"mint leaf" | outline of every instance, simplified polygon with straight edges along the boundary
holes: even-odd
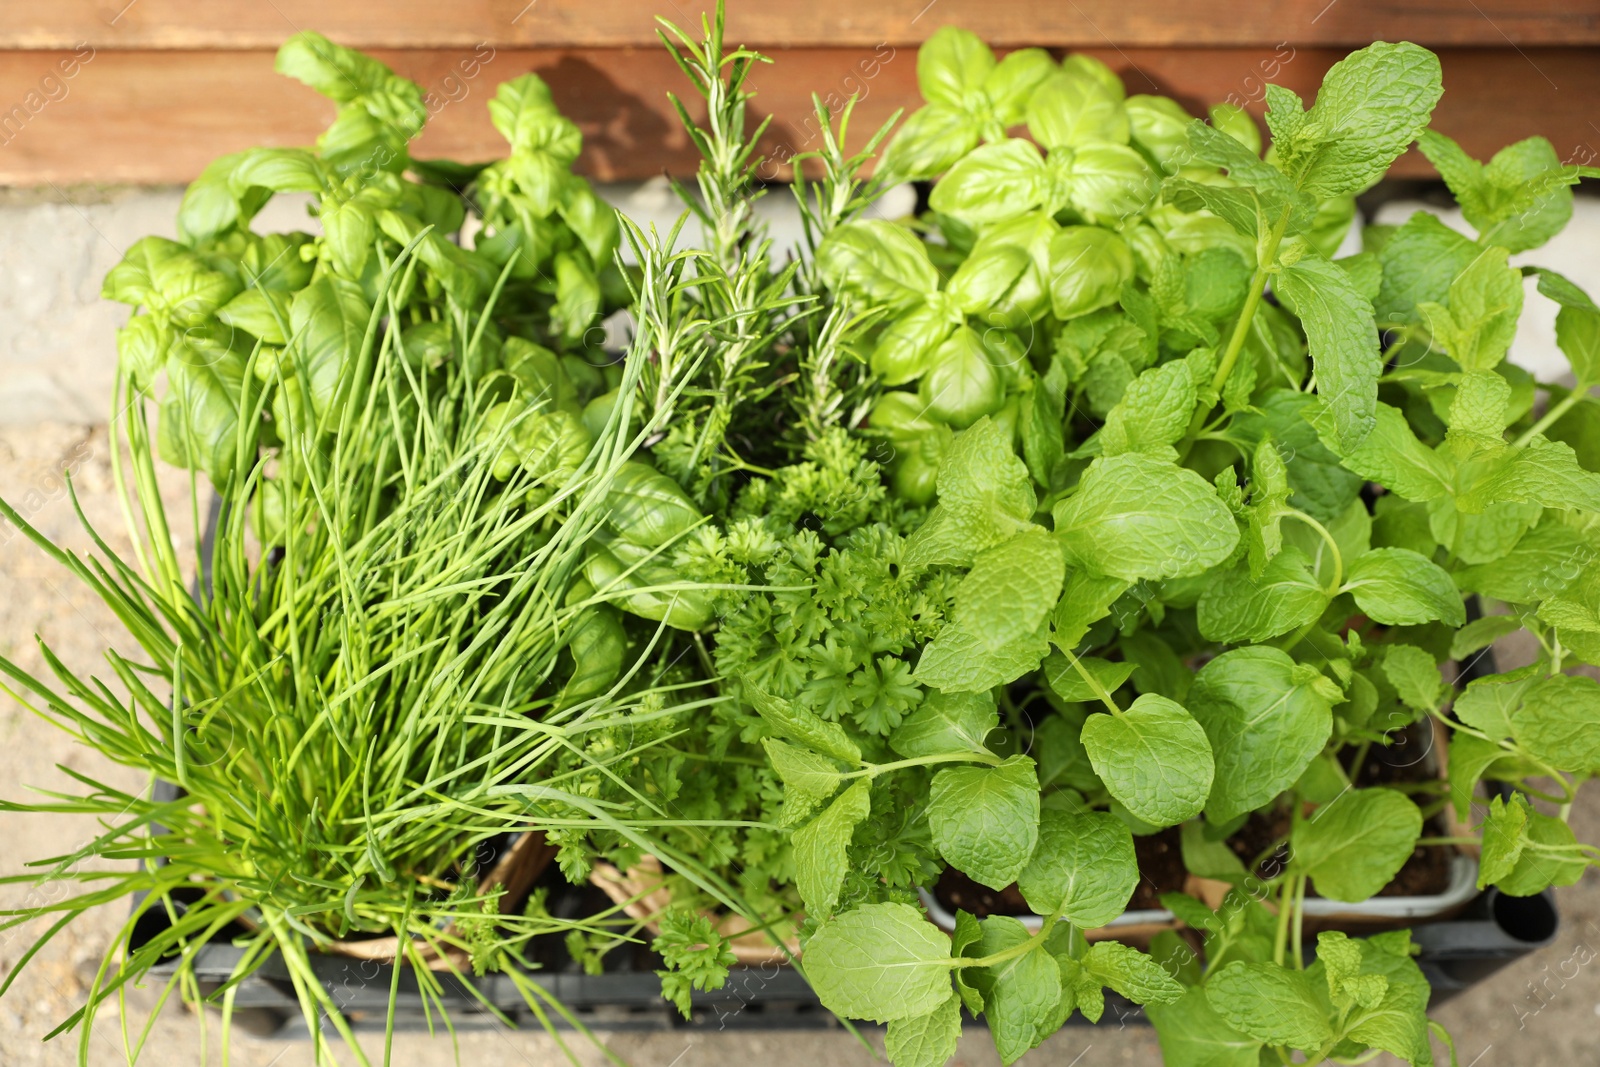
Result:
[[[1044,663],[1045,679],[1053,691],[1065,701],[1074,702],[1099,701],[1099,694],[1065,656],[1059,653],[1051,653]],[[1125,683],[1136,667],[1131,661],[1109,661],[1099,657],[1078,657],[1078,664],[1089,673],[1107,694],[1113,693]]]
[[[1460,588],[1512,604],[1532,604],[1560,594],[1572,586],[1584,566],[1596,557],[1597,550],[1582,533],[1558,520],[1542,523],[1519,540],[1513,550],[1494,562],[1464,568],[1455,575]]]
[[[1520,705],[1510,712],[1509,718],[1515,740],[1530,753],[1562,770],[1584,773],[1600,772],[1600,684],[1590,678],[1570,675],[1554,675],[1537,681],[1528,688]]]
[[[1254,449],[1268,438],[1277,445],[1284,460],[1292,493],[1288,503],[1326,524],[1345,513],[1361,489],[1362,477],[1342,466],[1338,456],[1321,443],[1307,416],[1318,408],[1316,396],[1289,389],[1277,388],[1258,393],[1254,399],[1255,409],[1235,414],[1229,431]]]
[[[1208,1007],[1229,1027],[1266,1043],[1315,1052],[1331,1041],[1334,1035],[1323,1006],[1306,972],[1288,970],[1274,963],[1234,961],[1209,976],[1204,988]]]
[[[870,814],[870,780],[863,778],[856,781],[828,805],[823,812],[792,836],[795,871],[795,884],[810,916],[821,918],[831,915],[837,903],[841,886],[848,871],[848,849],[856,826]]]
[[[1261,642],[1295,629],[1318,618],[1328,604],[1328,597],[1310,571],[1310,561],[1299,548],[1287,547],[1271,558],[1258,579],[1251,577],[1249,565],[1242,561],[1219,575],[1204,589],[1196,605],[1196,620],[1202,637],[1223,643]]]
[[[974,916],[963,910],[958,909],[952,939],[951,955],[955,958],[972,957],[979,951],[983,935],[982,926]],[[973,1016],[983,1012],[983,996],[967,979],[980,973],[978,968],[954,968],[953,973],[956,992],[963,1005]]]
[[[762,738],[762,744],[775,771],[784,783],[787,790],[817,801],[830,799],[838,789],[842,776],[836,765],[824,757],[772,738]]]
[[[1419,306],[1425,302],[1446,303],[1452,281],[1477,258],[1481,250],[1477,244],[1444,224],[1434,214],[1418,211],[1393,233],[1378,253],[1384,276],[1374,306],[1378,321],[1385,325],[1423,322]]]
[[[1420,648],[1405,644],[1385,645],[1382,663],[1382,671],[1404,704],[1412,709],[1427,714],[1437,709],[1441,701],[1444,685],[1440,671],[1433,656]]]
[[[1482,839],[1477,886],[1481,890],[1511,876],[1528,844],[1527,824],[1531,809],[1522,795],[1516,792],[1508,805],[1501,796],[1495,796],[1491,801],[1487,815],[1480,829]]]
[[[1388,167],[1423,130],[1443,91],[1440,62],[1432,52],[1408,42],[1393,44],[1379,42],[1353,53],[1333,66],[1325,76],[1314,105],[1296,122],[1285,140],[1274,139],[1284,168],[1296,180],[1300,189],[1319,199],[1362,191],[1383,176]]]
[[[1238,528],[1212,486],[1194,472],[1169,461],[1136,452],[1093,460],[1074,494],[1054,507],[1055,529],[1070,562],[1101,574],[1133,581],[1143,578],[1168,578],[1200,574],[1227,558],[1238,541]]]
[[[1332,728],[1332,702],[1343,698],[1336,685],[1309,666],[1296,664],[1287,653],[1266,646],[1231,650],[1207,663],[1197,674],[1188,696],[1189,709],[1208,737],[1215,765],[1215,774],[1206,807],[1209,820],[1225,823],[1263,805],[1293,784],[1328,741]]]
[[[929,693],[915,711],[905,719],[889,738],[889,746],[902,757],[911,758],[949,753],[987,754],[986,737],[1000,725],[994,696],[991,692],[954,694],[935,690]]]
[[[1192,1067],[1259,1067],[1262,1041],[1234,1029],[1217,1013],[1211,1009],[1204,988],[1191,988],[1172,1004],[1151,1006],[1147,1013],[1156,1030],[1164,1061],[1170,1064],[1183,1064]]]
[[[1017,879],[1018,890],[1036,914],[1047,916],[1057,914],[1082,930],[1102,927],[1123,912],[1139,878],[1132,836],[1125,824],[1107,812],[1073,813],[1052,809],[1041,812],[1037,844],[1030,860]]]
[[[1056,960],[1039,944],[1015,957],[971,975],[969,979],[983,995],[986,1016],[1001,1063],[1009,1065],[1049,1036],[1053,1029],[1055,1009],[1061,997],[1061,972]],[[979,950],[982,955],[992,955],[1026,942],[1030,936],[1019,920],[1005,916],[992,916],[981,922],[983,935]]]
[[[1197,389],[1191,368],[1186,360],[1173,360],[1144,371],[1128,385],[1121,398],[1108,414],[1098,437],[1103,455],[1112,456],[1128,452],[1150,452],[1159,454],[1183,437],[1197,400]]]
[[[1469,512],[1480,511],[1496,502],[1515,502],[1539,504],[1546,507],[1600,511],[1600,474],[1582,469],[1572,448],[1564,443],[1536,437],[1523,448],[1506,450],[1498,456],[1458,499],[1459,509]]]
[[[950,940],[916,908],[902,903],[876,903],[855,908],[824,923],[806,945],[803,960],[806,975],[825,1007],[842,1016],[882,1022],[928,1015],[950,996]]]
[[[1369,998],[1382,982],[1382,997],[1374,1004],[1363,1004],[1352,1016],[1348,1039],[1395,1054],[1410,1063],[1425,1065],[1432,1062],[1426,1010],[1431,991],[1428,981],[1406,951],[1388,951],[1385,939],[1395,935],[1386,934],[1350,944],[1360,947],[1360,970],[1350,983]],[[1409,939],[1406,935],[1404,947],[1409,949]],[[1322,939],[1330,935],[1319,936],[1319,951]]]
[[[1105,986],[1109,987],[1136,1004],[1170,1004],[1181,998],[1184,989],[1152,956],[1115,941],[1100,941],[1090,946],[1081,961],[1084,971]]]
[[[1553,886],[1564,886],[1576,883],[1588,868],[1588,863],[1574,851],[1576,840],[1573,830],[1565,821],[1529,809],[1524,830],[1528,840],[1511,872],[1498,880],[1497,889],[1511,896],[1531,896]],[[1562,849],[1567,855],[1551,855],[1546,849]]]
[[[1212,753],[1203,728],[1180,704],[1152,693],[1141,696],[1121,715],[1093,714],[1083,726],[1082,741],[1094,767],[1113,797],[1139,820],[1158,827],[1177,824],[1197,814],[1205,804],[1213,779]]]
[[[1497,762],[1511,754],[1494,742],[1486,741],[1467,733],[1457,732],[1451,736],[1448,752],[1448,777],[1451,793],[1451,801],[1459,819],[1467,819],[1473,791],[1479,779]]]
[[[1343,454],[1356,449],[1367,437],[1375,426],[1378,378],[1382,370],[1382,354],[1371,304],[1353,285],[1347,273],[1320,256],[1311,252],[1277,273],[1272,289],[1303,322],[1317,381],[1317,391],[1331,417],[1333,448]]]
[[[744,696],[774,732],[823,754],[858,766],[861,762],[861,752],[839,724],[826,721],[803,707],[771,694],[752,682],[742,682]]]
[[[981,631],[976,633],[953,625],[946,625],[923,650],[913,676],[919,682],[946,692],[981,692],[1014,680],[1037,668],[1048,650],[1048,629],[1042,622],[1037,631],[998,648],[991,647]]]
[[[1367,480],[1374,481],[1409,501],[1427,501],[1448,495],[1453,489],[1452,473],[1446,461],[1420,443],[1400,410],[1378,402],[1372,430],[1358,446],[1347,450],[1339,442],[1334,416],[1325,408],[1318,409],[1311,418],[1323,443],[1343,457],[1344,466]]]
[[[1068,570],[1062,595],[1052,616],[1053,638],[1057,645],[1068,650],[1074,650],[1087,633],[1090,626],[1108,614],[1112,605],[1127,589],[1129,583],[1124,579],[1096,575],[1078,568]]]
[[[1060,597],[1065,568],[1059,543],[1041,527],[1033,526],[1001,543],[978,553],[972,567],[955,590],[955,603],[950,615],[951,624],[978,637],[982,646],[995,651],[1033,634],[1045,621]]]
[[[1026,467],[1011,447],[1009,431],[985,416],[955,437],[940,466],[938,477],[939,502],[925,523],[909,536],[903,561],[907,566],[971,565],[977,553],[1031,527],[1037,500]]]
[[[925,1015],[889,1021],[885,1037],[885,1052],[893,1067],[942,1067],[955,1055],[961,1030],[960,999],[954,993],[933,1010]]]
[[[1485,371],[1494,368],[1505,355],[1515,335],[1523,304],[1523,286],[1521,272],[1508,265],[1506,248],[1491,247],[1482,251],[1450,284],[1448,308],[1429,302],[1419,305],[1437,341],[1464,371]]]
[[[943,769],[934,775],[929,792],[927,816],[934,846],[948,862],[980,883],[998,890],[1012,884],[1027,864],[1039,835],[1039,789],[1034,760],[1019,754],[994,767],[956,767]]]
[[[1387,788],[1351,789],[1296,826],[1291,837],[1292,863],[1311,878],[1319,895],[1334,900],[1356,902],[1371,898],[1391,880],[1410,856],[1422,827],[1422,813],[1406,795]]]
[[[1460,594],[1450,576],[1430,560],[1410,550],[1397,548],[1379,548],[1365,553],[1349,564],[1347,580],[1341,590],[1351,594],[1362,611],[1375,621],[1389,625],[1414,625],[1439,619],[1452,627],[1465,623],[1465,611]]]

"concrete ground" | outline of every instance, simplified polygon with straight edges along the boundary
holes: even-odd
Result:
[[[128,551],[122,518],[113,496],[104,416],[114,349],[112,331],[126,313],[97,300],[99,280],[131,240],[146,232],[170,232],[176,191],[52,191],[42,194],[0,192],[0,493],[56,542],[83,552],[91,543],[77,525],[59,472],[71,469],[86,514],[118,552]],[[1461,1064],[1479,1067],[1570,1067],[1597,1062],[1600,1028],[1600,872],[1590,871],[1580,884],[1557,892],[1564,923],[1555,945],[1513,965],[1433,1013],[1455,1036]],[[128,642],[112,615],[53,562],[0,523],[0,652],[32,671],[45,669],[33,635],[38,634],[71,666],[108,675],[102,653]],[[40,1039],[77,1007],[126,911],[110,905],[86,914],[41,953],[0,1001],[0,1067],[78,1063],[76,1038]],[[709,1067],[720,1064],[784,1066],[873,1062],[882,1044],[878,1034],[869,1050],[845,1032],[729,1032],[601,1035],[611,1054],[638,1067]],[[0,693],[0,800],[20,800],[30,787],[76,789],[57,766],[92,775],[117,788],[140,788],[138,776],[104,762]],[[410,1034],[397,1036],[393,1062],[401,1067],[465,1064],[544,1065],[563,1061],[562,1049],[544,1034],[479,1031],[451,1041]],[[1069,1027],[1023,1061],[1074,1066],[1160,1063],[1151,1029],[1112,1021],[1095,1028]],[[95,831],[92,820],[0,814],[0,876],[22,872],[27,861],[60,853]],[[171,1006],[153,1019],[144,1062],[182,1067],[220,1062],[214,1025],[204,1043],[195,1017]],[[1549,248],[1525,258],[1556,267],[1600,293],[1600,200],[1588,198],[1572,228]],[[312,1064],[310,1044],[234,1037],[231,1062],[242,1067],[299,1067]],[[123,1021],[114,1007],[103,1013],[89,1039],[87,1062],[95,1067],[124,1063]],[[8,974],[47,922],[0,932],[0,975]],[[1579,839],[1600,842],[1600,785],[1589,785],[1573,811]],[[1522,359],[1537,365],[1552,355],[1542,308],[1517,340]],[[985,1031],[964,1035],[956,1062],[975,1065],[998,1062]],[[154,991],[137,989],[128,996],[127,1025],[134,1038],[150,1018]],[[0,909],[23,906],[40,891],[0,885]],[[172,476],[165,492],[174,513],[187,492],[185,478]],[[582,1064],[604,1062],[599,1051],[574,1043],[571,1050]],[[286,203],[271,228],[295,226],[295,211]]]

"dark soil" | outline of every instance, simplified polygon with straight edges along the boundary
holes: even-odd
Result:
[[[1179,828],[1172,827],[1153,835],[1134,838],[1136,856],[1141,877],[1128,904],[1128,910],[1144,910],[1160,908],[1159,894],[1182,890],[1186,875],[1181,856]],[[947,868],[934,888],[934,896],[949,910],[963,909],[979,918],[991,915],[1023,916],[1032,913],[1014,884],[997,891],[977,883],[953,868]]]

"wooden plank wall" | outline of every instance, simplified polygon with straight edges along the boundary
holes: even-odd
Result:
[[[529,70],[541,75],[586,136],[579,168],[605,181],[693,171],[694,156],[665,97],[684,82],[653,34],[658,12],[686,26],[700,14],[687,0],[398,0],[380,5],[364,0],[55,0],[13,4],[0,25],[0,184],[187,181],[215,156],[249,146],[308,144],[332,115],[331,104],[272,70],[273,52],[287,35],[307,27],[367,50],[430,91],[430,126],[414,149],[417,157],[496,158],[505,152],[483,106],[498,82]],[[1121,73],[1131,92],[1171,93],[1196,110],[1231,98],[1259,111],[1264,81],[1275,80],[1310,98],[1326,69],[1348,50],[1378,39],[1418,41],[1441,53],[1447,89],[1435,122],[1480,157],[1531,133],[1550,137],[1565,160],[1600,160],[1600,0],[1236,0],[1226,4],[1178,0],[806,0],[729,0],[729,39],[766,51],[776,62],[756,75],[757,106],[776,115],[765,146],[775,160],[816,146],[809,95],[814,91],[836,103],[857,92],[860,130],[917,104],[915,46],[944,23],[966,26],[1002,48],[1034,44],[1095,54]],[[1431,175],[1427,162],[1412,152],[1399,165],[1401,174]]]

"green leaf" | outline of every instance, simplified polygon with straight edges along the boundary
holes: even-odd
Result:
[[[1046,681],[1054,692],[1064,700],[1071,702],[1092,702],[1100,699],[1099,693],[1083,676],[1082,672],[1064,655],[1052,652],[1044,664]],[[1130,661],[1109,661],[1099,657],[1085,656],[1077,658],[1079,666],[1093,676],[1100,687],[1108,694],[1113,693],[1124,684],[1134,671],[1136,665]]]
[[[1216,768],[1206,809],[1211,822],[1227,822],[1262,806],[1295,783],[1332,734],[1332,703],[1343,698],[1336,685],[1311,666],[1295,663],[1288,654],[1270,646],[1235,649],[1211,660],[1197,674],[1188,696],[1189,709],[1206,733]]]
[[[1519,619],[1510,615],[1488,615],[1469,622],[1453,635],[1450,650],[1450,658],[1454,660],[1465,660],[1502,638],[1523,628]]]
[[[923,650],[914,673],[916,681],[942,691],[954,693],[973,693],[985,691],[1014,680],[1037,668],[1049,649],[1047,626],[1042,622],[1034,633],[1016,638],[1007,644],[994,647],[982,633],[947,624]]]
[[[1425,1065],[1431,1063],[1426,1010],[1431,991],[1429,983],[1409,954],[1410,944],[1407,931],[1396,931],[1352,943],[1360,948],[1360,970],[1355,980],[1369,997],[1381,980],[1384,990],[1379,1001],[1352,1015],[1348,1040],[1390,1052],[1413,1064]],[[1387,940],[1398,935],[1404,939],[1391,951]]]
[[[1211,749],[1201,725],[1180,705],[1156,694],[1143,694],[1122,715],[1095,714],[1085,722],[1081,739],[1094,767],[1113,797],[1137,818],[1155,827],[1174,825],[1200,813],[1212,786],[1214,768]]]
[[[1296,826],[1291,836],[1292,863],[1311,878],[1318,893],[1331,900],[1358,902],[1372,897],[1392,879],[1409,857],[1422,828],[1422,813],[1406,795],[1386,788],[1351,789]]]
[[[938,477],[939,502],[926,521],[907,540],[904,561],[907,566],[951,565],[970,566],[979,552],[1031,527],[1037,500],[1026,468],[1011,446],[1008,432],[997,423],[985,417],[956,436],[942,463]]]
[[[1183,437],[1197,400],[1196,384],[1187,360],[1173,360],[1143,372],[1128,385],[1121,398],[1108,414],[1099,436],[1102,455],[1113,456],[1127,452],[1149,452],[1160,454]]]
[[[1084,971],[1131,1001],[1140,1005],[1174,1003],[1183,996],[1183,988],[1163,967],[1147,954],[1115,941],[1100,941],[1091,945],[1081,961]]]
[[[1518,541],[1514,549],[1496,561],[1466,568],[1457,573],[1457,583],[1462,589],[1514,604],[1533,604],[1563,592],[1573,585],[1585,566],[1596,557],[1596,549],[1583,534],[1558,520],[1542,523]]]
[[[158,447],[162,458],[176,465],[204,471],[216,487],[224,485],[235,469],[241,405],[245,394],[245,367],[243,359],[231,351],[200,351],[180,339],[172,343],[166,363],[168,390],[159,408]],[[249,463],[255,457],[247,451],[245,458]]]
[[[963,319],[960,310],[949,295],[935,292],[928,294],[926,302],[899,317],[888,325],[880,335],[871,357],[872,372],[886,385],[899,385],[917,379],[932,366],[936,352]]]
[[[870,814],[870,780],[863,778],[852,783],[818,816],[795,833],[792,839],[796,887],[799,891],[809,917],[823,918],[832,914],[837,904],[841,887],[849,868],[848,849],[856,826]]]
[[[1018,216],[1039,205],[1044,198],[1048,183],[1048,173],[1038,148],[1026,140],[1013,138],[978,147],[957,162],[934,188],[929,203],[934,210],[976,224],[997,221]]]
[[[1440,706],[1444,685],[1442,677],[1433,655],[1415,646],[1404,644],[1385,645],[1382,663],[1382,671],[1405,705],[1419,712],[1431,713]]]
[[[1303,322],[1316,375],[1318,393],[1331,420],[1332,448],[1344,455],[1361,445],[1375,427],[1378,378],[1382,370],[1382,358],[1371,303],[1356,290],[1345,271],[1313,252],[1286,267],[1274,278],[1273,289]]]
[[[321,417],[332,409],[347,367],[353,367],[359,356],[372,311],[357,283],[325,274],[294,295],[290,307],[290,342],[286,352],[303,389],[308,391],[314,411]]]
[[[826,721],[808,710],[767,692],[753,682],[747,680],[742,683],[743,694],[769,727],[776,733],[825,755],[856,765],[861,764],[861,751],[838,723]]]
[[[923,1016],[889,1021],[885,1037],[885,1052],[893,1067],[942,1067],[955,1055],[961,1030],[960,999],[954,993],[933,1010]]]
[[[1393,233],[1378,253],[1383,269],[1383,279],[1374,307],[1378,322],[1385,324],[1421,323],[1423,319],[1418,306],[1426,302],[1446,303],[1452,281],[1477,258],[1481,250],[1477,244],[1444,224],[1434,214],[1418,211]]]
[[[876,903],[859,907],[825,922],[805,947],[804,963],[806,975],[825,1007],[842,1016],[885,1022],[928,1015],[950,996],[950,941],[916,908],[902,903]]]
[[[927,103],[956,108],[968,107],[974,95],[983,89],[985,81],[996,67],[994,55],[987,45],[972,32],[952,25],[941,26],[918,49],[917,64],[918,85]]]
[[[1451,738],[1448,751],[1448,778],[1451,791],[1451,801],[1459,819],[1466,819],[1471,805],[1472,795],[1479,779],[1496,763],[1510,754],[1493,741],[1486,741],[1465,732],[1454,732]]]
[[[1061,997],[1061,971],[1056,961],[1040,943],[1020,954],[969,977],[973,984],[983,994],[986,1017],[1002,1064],[1010,1065],[1052,1033],[1056,1006]],[[1026,942],[1030,936],[1019,920],[1005,916],[993,916],[981,921],[983,936],[980,946],[981,955],[993,955]]]
[[[1129,584],[1125,579],[1099,576],[1078,568],[1068,569],[1062,596],[1052,616],[1053,639],[1061,648],[1074,649],[1087,633],[1091,625],[1108,614],[1112,605],[1127,589]]]
[[[1267,563],[1258,579],[1252,579],[1248,563],[1240,562],[1208,584],[1197,602],[1197,623],[1202,636],[1223,643],[1260,642],[1295,629],[1320,617],[1329,599],[1310,571],[1311,562],[1301,550],[1292,546],[1282,550]]]
[[[1139,879],[1132,835],[1124,823],[1107,812],[1070,813],[1050,808],[1040,813],[1038,841],[1030,860],[1017,879],[1018,889],[1036,915],[1057,915],[1083,930],[1104,926],[1123,912]]]
[[[971,569],[955,590],[955,603],[950,614],[951,624],[980,638],[982,646],[996,651],[1034,633],[1044,623],[1061,594],[1065,568],[1059,544],[1044,528],[1035,526],[977,554]]]
[[[1134,258],[1121,237],[1111,231],[1094,226],[1064,226],[1051,239],[1049,250],[1049,290],[1053,309],[1058,319],[1069,319],[1117,304],[1125,285],[1135,279]]]
[[[1280,457],[1284,459],[1292,492],[1289,503],[1325,524],[1344,514],[1361,489],[1362,477],[1342,465],[1338,456],[1322,444],[1307,416],[1319,407],[1315,396],[1284,388],[1265,390],[1254,398],[1255,410],[1236,414],[1229,429],[1254,449],[1268,438],[1279,447]]]
[[[1559,818],[1528,810],[1525,830],[1527,841],[1512,871],[1498,881],[1497,888],[1503,893],[1513,896],[1531,896],[1553,886],[1565,886],[1575,884],[1588,869],[1588,863],[1576,850],[1576,838],[1570,826]],[[1562,850],[1565,855],[1550,855],[1550,849]]]
[[[1209,976],[1205,986],[1207,1005],[1229,1027],[1269,1044],[1316,1052],[1333,1038],[1333,1030],[1311,980],[1305,972],[1291,971],[1274,963],[1234,961]]]
[[[1523,286],[1521,273],[1507,264],[1507,249],[1491,247],[1484,250],[1450,283],[1448,308],[1430,302],[1419,305],[1437,341],[1464,371],[1486,371],[1495,367],[1505,355],[1515,335],[1523,304]]]
[[[979,952],[984,931],[978,920],[968,912],[957,909],[952,941],[951,954],[954,958],[971,957]],[[981,973],[979,968],[955,968],[953,972],[956,993],[967,1010],[975,1016],[983,1012],[983,996],[967,979]]]
[[[884,151],[882,166],[885,176],[892,176],[898,180],[915,180],[933,178],[949,169],[979,142],[982,130],[979,122],[958,108],[930,104],[913,112],[900,127]]]
[[[1127,144],[1130,133],[1120,87],[1115,92],[1097,80],[1062,72],[1046,81],[1034,91],[1027,103],[1026,118],[1029,134],[1041,145],[1050,149],[1100,142]]]
[[[238,291],[238,285],[225,274],[209,269],[202,259],[183,246],[167,239],[151,236],[136,241],[105,277],[101,292],[103,298],[146,308],[165,317],[177,326],[200,326]]]
[[[817,801],[827,800],[833,796],[842,780],[842,774],[832,762],[824,757],[772,738],[763,738],[762,743],[774,770],[789,790]]]
[[[1234,1029],[1210,1006],[1204,988],[1191,988],[1180,999],[1170,1004],[1149,1007],[1148,1013],[1157,1033],[1164,1061],[1169,1064],[1182,1064],[1188,1067],[1259,1067],[1262,1041]]]
[[[275,71],[302,82],[328,98],[340,102],[348,102],[360,95],[383,88],[393,73],[380,62],[354,49],[337,45],[322,34],[311,31],[301,31],[288,39],[279,49],[275,62]]]
[[[1554,675],[1535,682],[1528,688],[1520,705],[1510,712],[1509,718],[1516,741],[1531,754],[1561,770],[1589,774],[1600,770],[1600,684],[1591,678],[1571,675]]]
[[[1389,405],[1378,403],[1373,430],[1357,448],[1343,450],[1335,434],[1332,416],[1324,409],[1318,411],[1312,419],[1324,444],[1342,455],[1347,468],[1409,500],[1426,501],[1445,496],[1452,491],[1452,474],[1445,460],[1419,442],[1402,413]]]
[[[947,861],[976,881],[997,890],[1012,884],[1027,864],[1040,832],[1039,789],[1034,761],[1027,756],[1012,756],[996,767],[954,767],[942,769],[934,775],[929,791],[928,820],[934,846]]]
[[[951,753],[987,754],[986,737],[999,726],[999,718],[992,692],[970,693],[946,693],[935,690],[927,694],[921,703],[890,736],[889,745],[900,757],[911,758]]]
[[[829,287],[859,300],[866,305],[910,309],[939,287],[939,279],[922,242],[906,227],[881,219],[849,221],[833,229],[817,249],[817,269]]]
[[[1286,139],[1275,138],[1282,165],[1304,191],[1319,199],[1362,191],[1382,177],[1389,166],[1423,130],[1443,90],[1439,60],[1431,51],[1408,42],[1394,44],[1379,42],[1353,53],[1333,66],[1325,76],[1315,102]]]
[[[1365,553],[1349,564],[1344,591],[1351,593],[1360,609],[1374,620],[1387,625],[1414,625],[1439,619],[1452,627],[1465,623],[1465,611],[1460,594],[1450,576],[1430,560],[1410,550],[1395,548],[1378,548]]]
[[[1195,819],[1182,824],[1180,844],[1184,865],[1193,874],[1199,877],[1235,882],[1244,880],[1247,874],[1242,862],[1223,840],[1210,840],[1206,825]],[[1184,914],[1166,899],[1176,894],[1162,894],[1163,905],[1177,913],[1184,922],[1201,930],[1212,929],[1206,920]],[[1208,909],[1196,902],[1196,907],[1209,914]]]
[[[1511,876],[1528,843],[1527,826],[1531,809],[1521,793],[1514,793],[1509,804],[1500,796],[1495,796],[1491,801],[1485,821],[1480,828],[1482,840],[1477,887],[1482,890]]]
[[[1582,469],[1572,448],[1564,443],[1537,437],[1520,449],[1507,449],[1486,464],[1484,470],[1458,498],[1458,508],[1468,512],[1480,511],[1497,502],[1531,503],[1554,508],[1600,511],[1600,474]]]
[[[1163,459],[1136,452],[1093,460],[1074,494],[1054,507],[1055,528],[1070,563],[1103,574],[1134,581],[1144,578],[1169,578],[1200,574],[1229,557],[1239,538],[1237,526],[1212,486],[1194,472]]]
[[[1079,146],[1072,155],[1067,178],[1068,201],[1088,221],[1107,227],[1116,227],[1137,216],[1147,208],[1160,191],[1160,185],[1146,160],[1136,150],[1119,144],[1092,143]]]

